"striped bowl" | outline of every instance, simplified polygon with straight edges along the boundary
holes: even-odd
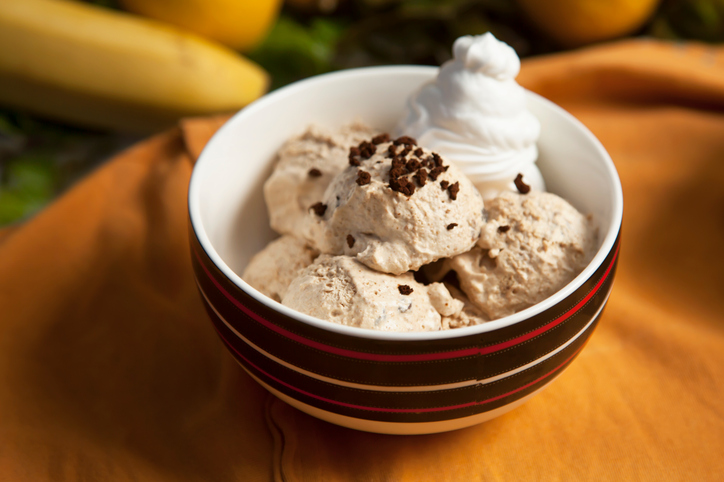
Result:
[[[245,371],[273,394],[308,414],[342,426],[379,433],[412,434],[441,432],[477,424],[517,407],[549,384],[577,357],[595,328],[611,290],[618,257],[623,201],[620,183],[613,162],[597,139],[576,119],[544,98],[528,92],[528,106],[542,123],[539,165],[550,191],[559,194],[583,212],[591,214],[599,229],[599,251],[582,273],[556,294],[525,311],[481,325],[442,332],[386,333],[337,325],[298,313],[260,294],[240,277],[249,258],[276,236],[270,229],[261,186],[270,173],[274,153],[285,140],[313,123],[334,127],[358,118],[383,130],[392,130],[409,94],[436,74],[436,68],[395,66],[351,70],[314,77],[273,92],[239,112],[212,138],[196,163],[189,188],[191,256],[200,293],[219,338]]]

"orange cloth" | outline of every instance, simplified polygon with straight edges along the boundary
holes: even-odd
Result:
[[[315,420],[269,395],[242,372],[218,340],[202,308],[192,276],[187,235],[186,189],[194,158],[223,119],[192,119],[125,152],[96,171],[33,219],[0,236],[0,481],[72,480],[239,481],[272,480],[296,481],[639,480],[720,480],[724,474],[724,80],[724,49],[643,41],[629,41],[525,62],[519,81],[566,108],[593,130],[610,152],[622,177],[625,201],[623,245],[615,288],[599,326],[581,355],[551,387],[521,407],[490,422],[455,432],[425,436],[386,436],[352,431]]]

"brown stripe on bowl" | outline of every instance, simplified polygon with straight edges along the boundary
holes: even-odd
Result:
[[[507,372],[539,358],[561,346],[586,326],[608,297],[618,257],[618,242],[593,276],[569,296],[546,311],[510,326],[489,332],[447,339],[418,341],[413,344],[405,341],[377,340],[350,336],[302,324],[264,305],[227,280],[211,262],[196,241],[193,245],[194,266],[200,290],[207,303],[212,304],[220,317],[250,343],[272,356],[305,370],[326,377],[362,384],[400,386],[439,385],[484,378]]]
[[[214,324],[220,337],[240,364],[248,371],[263,382],[290,397],[325,411],[351,417],[390,422],[411,423],[438,421],[468,416],[496,409],[514,402],[545,385],[575,358],[587,341],[596,324],[597,318],[573,342],[552,356],[526,369],[488,383],[475,383],[462,388],[435,390],[405,391],[385,391],[356,389],[318,380],[301,374],[290,368],[280,365],[244,344],[234,344],[230,341],[236,335],[217,319]]]

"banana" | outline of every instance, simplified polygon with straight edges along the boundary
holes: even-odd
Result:
[[[127,11],[185,29],[209,39],[215,40],[236,50],[243,52],[251,50],[261,42],[278,16],[282,0],[119,0],[120,5]]]
[[[153,132],[173,124],[181,117],[235,111],[262,95],[268,86],[268,76],[262,68],[223,46],[157,22],[86,4],[63,0],[1,0],[0,5],[0,103],[83,126],[141,133]]]

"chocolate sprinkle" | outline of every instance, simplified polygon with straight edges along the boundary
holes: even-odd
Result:
[[[414,176],[414,177],[417,181],[421,187],[425,185],[427,181],[428,177],[428,172],[424,169],[420,168],[417,172]]]
[[[359,144],[358,149],[359,147],[360,157],[363,159],[368,159],[376,153],[377,147],[376,145],[372,143],[367,141],[363,141],[363,142]]]
[[[531,189],[532,188],[523,181],[523,176],[520,172],[516,177],[514,181],[515,185],[519,192],[523,194],[527,194]]]
[[[315,178],[323,176],[322,175],[322,173],[319,169],[313,168],[309,170],[308,175],[311,177],[315,177]]]
[[[360,186],[366,185],[370,183],[371,181],[371,177],[370,173],[367,172],[362,170],[358,170],[357,175],[356,183]]]
[[[505,233],[511,229],[512,228],[508,225],[503,225],[498,227],[498,232],[501,233]]]
[[[384,133],[376,136],[371,139],[371,142],[376,145],[390,141],[390,137],[388,133]]]
[[[453,201],[457,199],[457,195],[460,189],[459,182],[455,182],[455,183],[451,185],[448,189],[450,197]]]
[[[410,286],[406,285],[398,285],[398,289],[401,295],[410,295],[413,291],[413,290]]]
[[[452,230],[455,227],[459,225],[456,223],[452,223],[448,225],[447,225],[446,229],[448,230]]]
[[[442,158],[437,153],[433,152],[432,154],[433,162],[434,162],[436,167],[442,166],[443,164]]]
[[[414,172],[418,170],[421,166],[421,163],[416,159],[412,159],[408,161],[407,162],[405,166],[408,172]]]
[[[408,136],[401,136],[392,142],[396,145],[406,144],[404,145],[417,145],[417,141],[413,138]]]
[[[352,248],[354,246],[355,242],[355,238],[351,235],[347,235],[346,240],[349,247],[350,248]]]
[[[319,216],[323,216],[326,212],[327,206],[321,202],[317,202],[309,208],[313,210],[314,210],[315,214]]]
[[[394,166],[390,169],[389,173],[390,179],[397,178],[402,176],[406,174],[405,168],[400,166]]]
[[[415,185],[411,182],[405,177],[398,178],[391,178],[389,182],[390,188],[394,191],[399,192],[409,197],[414,193],[415,189]]]
[[[437,180],[437,177],[444,172],[445,172],[445,168],[441,166],[437,166],[432,169],[429,173],[429,177],[433,179],[433,180]]]
[[[450,183],[446,180],[442,180],[440,183],[441,188],[444,190],[446,190],[449,186]]]

